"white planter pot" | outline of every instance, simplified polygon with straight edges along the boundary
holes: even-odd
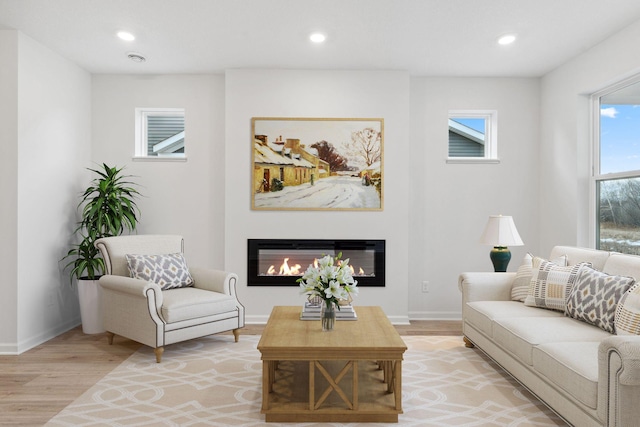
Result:
[[[83,333],[88,334],[95,334],[105,332],[103,325],[102,308],[100,297],[101,288],[97,280],[80,279],[78,282],[78,291]]]

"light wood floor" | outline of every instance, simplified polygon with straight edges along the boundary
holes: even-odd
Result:
[[[41,426],[73,401],[132,354],[140,347],[138,343],[116,336],[113,345],[108,345],[106,334],[85,335],[80,326],[18,356],[0,356],[0,426]],[[395,327],[401,335],[462,335],[461,321],[414,321],[409,325],[399,325]],[[241,335],[260,335],[265,325],[252,325],[242,328]]]

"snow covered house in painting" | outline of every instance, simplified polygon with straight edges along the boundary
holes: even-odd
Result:
[[[299,139],[283,139],[279,137],[271,143],[266,135],[255,135],[254,144],[254,193],[273,191],[274,179],[280,182],[285,186],[292,186],[307,183],[311,183],[315,180],[330,176],[329,164],[315,155],[313,150],[307,151]]]

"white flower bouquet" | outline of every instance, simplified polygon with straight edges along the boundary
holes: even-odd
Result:
[[[317,265],[309,265],[303,276],[296,281],[300,283],[301,293],[310,296],[318,296],[324,300],[326,307],[330,308],[332,304],[340,309],[339,300],[349,300],[350,295],[358,295],[357,281],[352,277],[352,270],[349,264],[349,259],[341,260],[342,253],[339,253],[335,258],[329,255],[325,255],[324,257],[317,261]]]

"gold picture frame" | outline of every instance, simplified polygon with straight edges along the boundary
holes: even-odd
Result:
[[[256,210],[318,210],[383,211],[384,178],[383,170],[384,164],[384,118],[303,118],[255,117],[251,119],[252,170],[251,209]]]

